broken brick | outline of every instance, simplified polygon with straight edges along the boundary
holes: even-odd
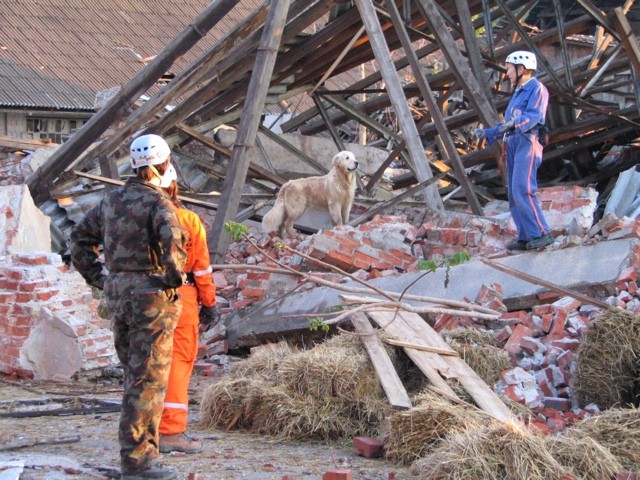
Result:
[[[348,469],[332,469],[334,470],[329,470],[324,473],[321,480],[352,480],[353,476],[352,471]]]
[[[363,456],[367,458],[377,458],[383,455],[384,448],[384,444],[378,440],[370,437],[364,437],[360,436],[358,437],[353,437],[353,444],[358,453]]]

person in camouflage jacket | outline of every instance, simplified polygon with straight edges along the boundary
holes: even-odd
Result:
[[[171,152],[165,141],[156,135],[144,135],[131,144],[131,162],[137,177],[128,179],[123,186],[106,193],[102,201],[86,214],[73,230],[70,241],[72,263],[89,284],[104,290],[107,305],[112,315],[115,349],[124,369],[124,389],[119,430],[122,479],[157,478],[176,478],[176,469],[156,464],[155,459],[159,453],[159,426],[172,355],[173,332],[181,312],[181,303],[176,289],[183,284],[184,274],[186,233],[182,230],[172,203],[158,186],[169,165]],[[102,243],[104,251],[104,265],[100,262],[98,248]]]

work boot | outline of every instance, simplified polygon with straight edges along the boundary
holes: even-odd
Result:
[[[141,480],[152,479],[169,480],[177,478],[178,474],[176,468],[168,466],[152,461],[148,467],[140,470],[127,471],[122,469],[121,480]]]
[[[190,454],[202,452],[202,443],[192,439],[185,433],[179,433],[181,434],[165,435],[161,434],[160,436],[159,449],[161,453],[165,453],[178,452]]]
[[[514,240],[506,245],[506,249],[510,251],[525,251],[527,248],[527,242],[523,240]]]
[[[554,238],[550,234],[546,234],[536,238],[530,241],[526,244],[526,250],[532,250],[537,249],[545,247],[554,243]]]

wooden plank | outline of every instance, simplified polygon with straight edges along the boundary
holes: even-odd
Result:
[[[442,358],[449,367],[453,375],[481,409],[498,420],[505,421],[511,417],[511,412],[497,395],[475,372],[461,357],[443,356]],[[452,350],[443,338],[427,323],[419,315],[402,311],[399,315],[405,323],[408,330],[413,332],[424,343],[432,347]]]
[[[356,313],[351,318],[352,323],[356,331],[363,335],[360,337],[364,346],[368,353],[382,387],[386,394],[391,406],[396,409],[410,409],[412,405],[408,395],[389,357],[381,340],[376,334],[367,317],[362,313]]]
[[[443,378],[442,374],[447,374],[448,367],[437,353],[430,352],[413,349],[403,349],[409,357],[436,388],[443,391],[448,395],[459,398]],[[399,315],[394,312],[368,312],[368,315],[382,328],[388,333],[393,336],[404,341],[414,344],[425,344],[416,335],[409,331]]]
[[[224,225],[228,220],[232,220],[236,214],[250,161],[247,150],[254,146],[264,104],[283,32],[290,3],[290,0],[273,0],[270,5],[268,16],[258,50],[256,61],[248,87],[246,99],[229,165],[229,171],[224,182],[218,211],[208,241],[209,251],[213,253],[212,263],[222,263],[230,241],[229,235],[224,234]]]

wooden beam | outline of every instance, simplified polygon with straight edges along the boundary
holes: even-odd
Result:
[[[622,8],[617,7],[609,14],[614,27],[619,34],[620,40],[629,56],[630,62],[634,70],[637,77],[640,77],[640,45],[626,17]]]
[[[422,182],[432,177],[425,152],[413,118],[407,104],[407,100],[404,94],[401,83],[393,66],[393,62],[375,9],[371,0],[355,0],[368,34],[370,43],[378,63],[396,113],[400,129],[407,143],[407,147],[415,169],[417,178]],[[444,207],[436,187],[427,187],[424,191],[424,198],[426,206],[435,210],[442,210]]]
[[[421,190],[437,182],[446,176],[446,172],[443,172],[408,189],[391,199],[377,204],[373,207],[357,217],[349,221],[347,224],[353,226],[357,226],[367,221],[377,214],[398,203],[404,199],[409,197]]]
[[[482,262],[495,269],[511,275],[522,280],[547,288],[553,291],[558,292],[578,300],[584,303],[597,306],[605,310],[609,310],[613,308],[609,305],[579,292],[574,291],[545,280],[511,268],[489,259],[485,258],[481,258]]]
[[[375,371],[378,379],[387,397],[392,408],[404,410],[412,407],[411,401],[397,373],[391,360],[388,355],[382,342],[371,325],[369,319],[362,313],[356,313],[350,318],[356,332],[360,334],[360,338],[368,354]]]
[[[232,151],[218,144],[206,136],[194,129],[184,124],[179,124],[178,128],[185,133],[200,143],[219,152],[228,158],[232,158]],[[281,186],[287,181],[277,175],[272,173],[260,166],[250,162],[247,169],[254,174],[278,186]]]
[[[144,103],[129,116],[125,124],[93,149],[82,156],[68,168],[80,169],[84,164],[84,159],[93,158],[102,154],[110,155],[129,137],[151,121],[155,120],[155,116],[161,114],[164,108],[177,98],[185,94],[191,88],[206,77],[209,70],[224,58],[240,42],[255,31],[263,23],[267,13],[267,6],[263,5],[232,29],[184,70],[180,72],[163,88]]]
[[[222,208],[218,212],[208,239],[209,249],[213,254],[212,263],[223,263],[230,240],[229,236],[224,233],[224,224],[235,217],[241,196],[250,162],[247,150],[253,148],[260,121],[263,108],[287,16],[290,0],[272,0],[256,60],[247,91],[247,100],[244,106],[229,165],[229,172],[225,178],[220,204]]]
[[[259,131],[269,139],[302,160],[309,165],[324,175],[329,172],[329,169],[315,159],[311,157],[301,150],[297,148],[287,141],[267,128],[260,126]]]
[[[449,62],[451,72],[462,87],[467,97],[484,124],[488,126],[495,126],[500,120],[497,111],[487,95],[487,88],[480,86],[479,79],[474,74],[469,65],[469,61],[463,56],[458,47],[453,36],[450,32],[438,10],[436,0],[418,0],[418,4],[424,16],[432,23],[438,45]],[[430,110],[431,115],[435,113]]]
[[[40,148],[58,146],[58,144],[49,141],[26,139],[0,135],[0,148],[3,148],[11,150],[36,150]]]
[[[149,63],[115,96],[68,140],[35,172],[25,180],[37,205],[48,199],[50,188],[54,180],[114,122],[127,113],[130,106],[162,76],[169,70],[174,61],[185,53],[203,37],[234,7],[238,0],[214,0],[203,12],[180,33],[168,46]]]
[[[456,174],[456,178],[463,189],[466,199],[470,206],[473,214],[483,215],[483,210],[467,176],[453,140],[445,124],[443,116],[438,106],[418,59],[413,52],[412,46],[399,13],[395,4],[394,0],[386,0],[386,4],[396,31],[409,60],[414,76],[443,144],[445,152]],[[456,51],[459,56],[455,61],[460,61],[458,68],[454,68],[455,72],[464,69],[469,77],[467,85],[474,84],[480,91],[474,92],[467,91],[467,94],[476,93],[479,98],[483,96],[477,81],[473,82],[474,77],[471,69],[460,60],[462,56],[458,50],[452,37],[440,40],[445,44],[450,40],[453,45],[450,53]],[[485,105],[491,111],[479,113],[483,118],[495,118],[497,123],[498,116],[494,106],[485,97],[485,102],[477,101],[478,105]],[[427,8],[432,7],[435,2],[431,0],[419,0],[420,4]],[[438,24],[432,16],[428,18],[433,22],[434,30],[438,31]],[[442,34],[437,33],[436,39]]]

